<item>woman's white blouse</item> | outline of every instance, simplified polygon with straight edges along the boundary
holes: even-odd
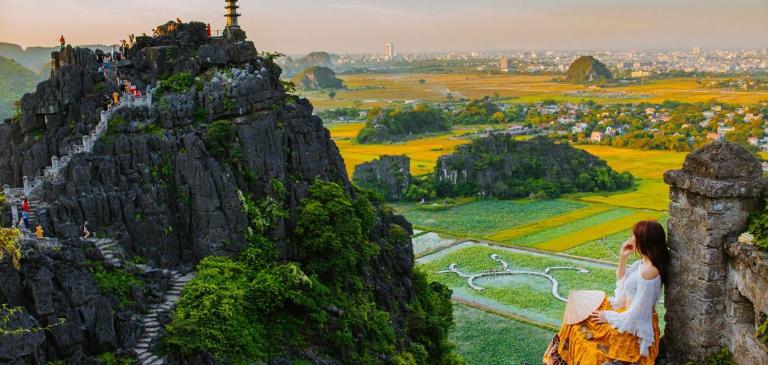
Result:
[[[646,280],[641,276],[639,268],[642,261],[637,261],[628,267],[623,278],[617,281],[615,295],[611,302],[614,308],[622,308],[626,306],[627,301],[629,301],[629,308],[624,312],[606,311],[605,316],[607,321],[620,332],[633,334],[639,339],[641,356],[647,356],[655,338],[652,320],[653,309],[659,299],[662,285],[660,276],[650,280]]]

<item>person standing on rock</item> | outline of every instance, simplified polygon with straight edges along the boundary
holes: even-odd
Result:
[[[82,227],[81,226],[84,239],[86,240],[90,238],[90,233],[88,229],[88,221],[85,221]]]
[[[38,221],[36,228],[36,235],[38,239],[42,239],[44,236],[43,228],[42,227],[40,223]]]
[[[25,197],[22,204],[22,210],[28,213],[30,213],[30,204],[28,200],[29,199]]]
[[[21,216],[21,222],[19,222],[24,224],[25,229],[29,230],[30,226],[29,221],[29,213],[25,211],[22,211]]]
[[[62,49],[66,47],[65,46],[66,42],[64,37],[65,36],[61,35],[59,40],[60,44],[60,45]]]
[[[209,22],[207,25],[207,32],[208,38],[211,38],[212,36],[211,25]]]

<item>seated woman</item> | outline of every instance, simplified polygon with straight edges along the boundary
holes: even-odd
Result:
[[[560,331],[556,334],[544,356],[544,365],[600,365],[618,363],[627,364],[650,365],[654,364],[659,351],[659,343],[660,333],[655,306],[659,299],[662,287],[668,280],[669,256],[664,229],[657,221],[640,221],[633,228],[633,237],[623,244],[618,265],[615,297],[610,300],[606,299],[589,317],[574,324],[564,324]],[[626,268],[628,259],[635,251],[641,256],[640,260]],[[580,304],[569,302],[569,306]]]

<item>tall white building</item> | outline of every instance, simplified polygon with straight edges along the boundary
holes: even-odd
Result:
[[[395,46],[391,43],[386,43],[388,44],[385,44],[384,56],[385,60],[393,60],[395,56],[394,47]]]
[[[700,55],[701,53],[701,47],[700,47],[697,46],[692,48],[692,54],[696,55]]]

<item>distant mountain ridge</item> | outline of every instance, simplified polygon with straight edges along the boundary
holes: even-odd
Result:
[[[12,59],[18,63],[38,73],[42,69],[44,65],[50,62],[51,52],[61,49],[57,46],[49,47],[37,46],[24,48],[17,44],[4,42],[0,42],[0,56]],[[93,50],[97,49],[106,50],[111,49],[111,46],[101,45],[81,45],[80,48],[88,48]]]
[[[0,56],[0,120],[7,118],[12,116],[14,111],[14,102],[20,99],[24,93],[33,91],[38,81],[42,80],[45,77],[36,73],[20,64],[12,59]]]

